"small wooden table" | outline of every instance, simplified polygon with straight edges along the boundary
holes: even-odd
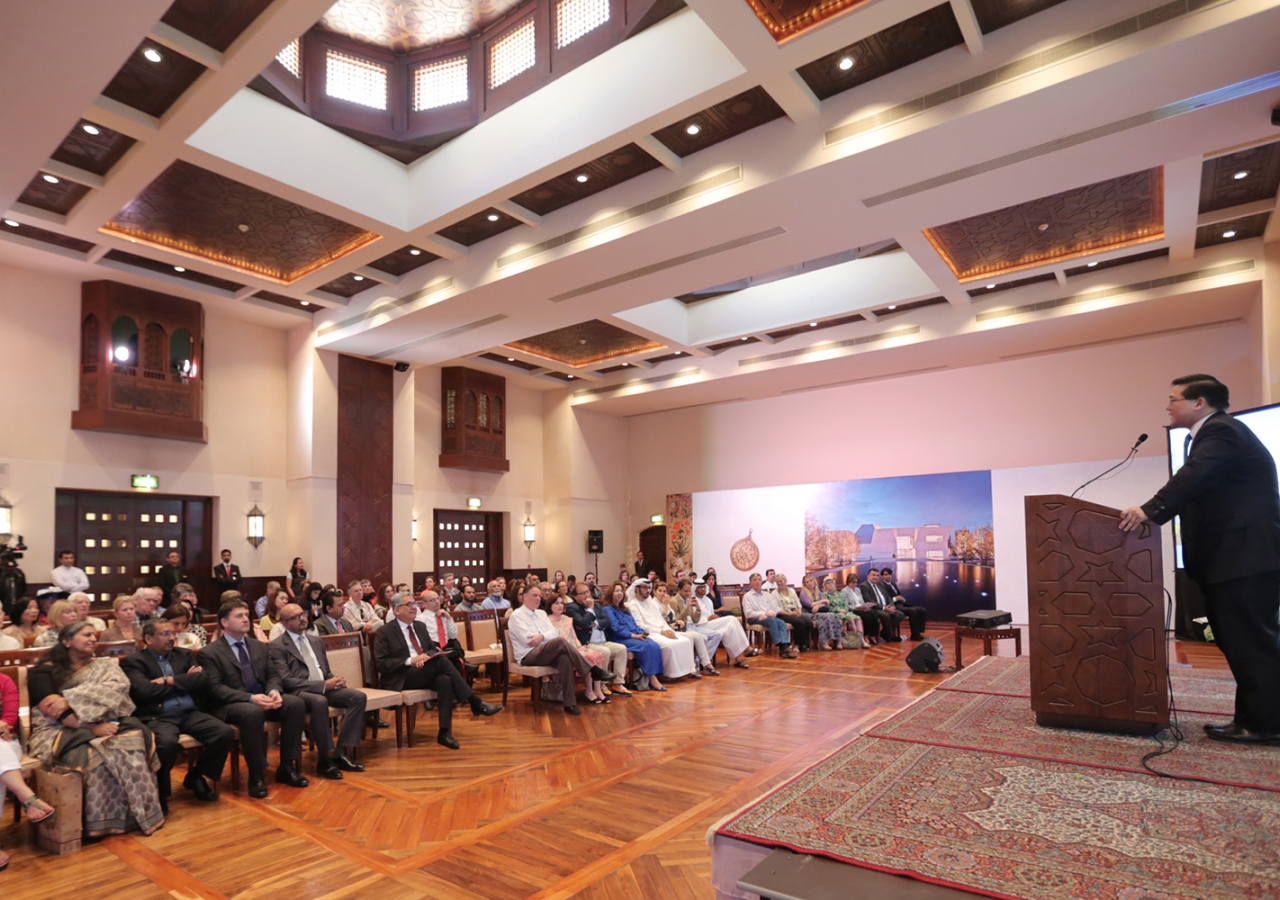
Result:
[[[964,667],[962,651],[962,640],[966,638],[983,640],[983,656],[991,655],[992,649],[991,645],[993,640],[1008,639],[1012,638],[1015,642],[1015,656],[1021,656],[1021,630],[1016,627],[995,628],[990,629],[967,627],[956,625],[955,631],[956,665],[958,669]]]

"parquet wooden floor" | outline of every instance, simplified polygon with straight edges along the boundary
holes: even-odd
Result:
[[[644,693],[568,718],[554,705],[535,715],[525,690],[513,693],[508,709],[490,720],[457,714],[454,729],[464,749],[454,753],[434,744],[434,714],[419,718],[419,745],[397,751],[392,737],[365,743],[360,752],[368,771],[334,783],[313,777],[309,789],[273,785],[265,802],[226,792],[216,804],[200,804],[178,789],[165,827],[152,836],[127,835],[90,843],[79,853],[57,858],[33,849],[28,825],[13,826],[6,807],[0,839],[13,861],[0,880],[4,900],[46,900],[50,897],[195,898],[437,898],[441,900],[647,900],[651,898],[712,899],[706,830],[721,817],[789,779],[934,687],[948,676],[910,674],[902,660],[914,644],[905,643],[858,651],[810,653],[793,662],[762,655],[749,671],[726,669],[723,677],[674,683],[666,693]],[[1212,645],[1178,643],[1173,659],[1206,668],[1226,665]],[[952,651],[950,629],[941,625],[934,632]]]

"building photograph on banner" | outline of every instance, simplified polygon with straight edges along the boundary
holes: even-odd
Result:
[[[802,575],[835,576],[838,587],[848,580],[863,581],[872,567],[892,569],[894,581],[908,602],[926,607],[935,621],[973,610],[995,608],[994,536],[990,470],[695,493],[692,497],[693,559],[699,572],[714,567],[722,584],[745,582],[752,572],[775,568],[797,584]]]

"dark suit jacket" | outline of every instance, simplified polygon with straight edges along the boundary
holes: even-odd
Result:
[[[601,633],[605,632],[607,622],[600,605],[596,605],[590,610],[575,600],[565,605],[565,613],[573,620],[575,633],[580,643],[584,646],[589,644],[593,625],[598,623]]]
[[[271,664],[286,693],[294,693],[307,692],[321,694],[326,693],[324,681],[334,676],[329,666],[323,642],[317,638],[305,634],[303,638],[309,641],[324,679],[318,682],[312,681],[306,663],[291,634],[287,631],[268,644]]]
[[[212,575],[220,593],[231,590],[239,590],[243,579],[239,567],[232,563],[230,567],[231,572],[229,577],[226,573],[226,568],[220,563],[213,568]]]
[[[160,567],[158,573],[158,583],[164,594],[162,605],[170,604],[173,600],[172,591],[177,584],[185,582],[187,577],[183,574],[181,566],[171,566],[166,564]]]
[[[1141,508],[1155,524],[1163,524],[1180,514],[1185,569],[1195,581],[1212,584],[1280,569],[1280,498],[1277,494],[1276,464],[1267,449],[1249,428],[1225,413],[1215,413],[1205,420],[1191,446],[1186,464]]]
[[[151,679],[158,678],[163,674],[155,656],[148,650],[139,651],[120,659],[120,667],[130,681],[130,695],[136,706],[135,716],[144,721],[162,715],[162,704],[166,700],[183,693],[190,694],[200,708],[209,684],[205,672],[188,672],[193,665],[198,665],[191,651],[175,646],[169,654],[169,662],[174,672],[174,685],[152,683]]]
[[[415,654],[405,639],[398,620],[393,617],[375,632],[373,646],[373,656],[380,675],[380,688],[386,690],[402,690],[406,674],[410,667],[404,661]],[[431,638],[424,624],[415,620],[412,624],[424,652],[430,652],[439,648]]]
[[[872,604],[878,607],[883,607],[888,603],[869,581],[864,581],[858,587],[864,602]]]
[[[351,633],[353,630],[348,622],[343,621],[342,626],[344,630],[340,631],[335,628],[329,620],[327,615],[322,613],[315,621],[315,626],[318,634],[323,635],[330,635],[342,633]]]
[[[198,658],[208,677],[211,702],[215,705],[214,714],[222,716],[227,705],[238,702],[249,702],[253,694],[244,685],[237,656],[225,638],[218,638],[200,651]],[[281,681],[272,667],[267,645],[250,637],[245,642],[251,666],[265,694],[274,690],[283,692]]]

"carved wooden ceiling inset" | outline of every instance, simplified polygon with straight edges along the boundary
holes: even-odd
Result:
[[[680,157],[685,157],[784,115],[783,111],[763,87],[757,86],[653,133],[656,138]]]
[[[103,95],[147,114],[159,118],[196,81],[205,70],[203,66],[177,52],[145,39],[129,58],[113,79],[103,90]],[[153,62],[144,55],[148,52],[159,54],[160,62]]]
[[[548,359],[558,363],[579,368],[613,358],[663,348],[661,344],[598,319],[581,323],[505,344],[508,348]]]
[[[370,263],[369,267],[396,277],[401,276],[428,263],[440,258],[437,254],[407,245]]]
[[[471,246],[521,224],[519,220],[497,209],[489,208],[440,230],[438,235],[465,246]]]
[[[965,42],[950,5],[944,4],[928,10],[800,67],[797,72],[820,100],[875,79]]]
[[[48,182],[42,174],[38,173],[30,182],[18,199],[22,203],[44,210],[64,215],[68,214],[81,199],[88,194],[90,188],[61,178],[55,183]]]
[[[309,313],[313,313],[321,307],[309,301],[301,301],[288,296],[264,290],[256,292],[253,296],[257,298],[271,303]]]
[[[1159,167],[1107,180],[925,230],[924,234],[960,281],[994,278],[1032,267],[1163,238],[1163,170]]]
[[[948,303],[944,297],[938,296],[894,305],[892,309],[885,307],[877,308],[872,311],[877,317],[882,319],[933,306],[942,305]]]
[[[45,243],[62,248],[84,253],[92,249],[95,245],[91,242],[60,234],[15,221],[11,219],[6,219],[0,229],[0,235],[13,235]]]
[[[544,215],[644,173],[659,167],[659,162],[632,142],[621,148],[575,168],[511,198],[512,201],[538,215]]]
[[[100,230],[186,254],[287,284],[377,239],[377,235],[183,161],[176,161]]]
[[[56,161],[70,165],[101,176],[106,174],[134,143],[134,139],[104,126],[81,119],[51,156]]]
[[[355,273],[348,273],[320,286],[318,290],[346,298],[351,297],[378,284],[376,281]]]
[[[1169,248],[1165,247],[1150,251],[1125,256],[1098,262],[1092,266],[1087,264],[1065,269],[1065,275],[1069,278],[1087,274],[1101,270],[1122,266],[1150,259],[1165,257],[1169,256]]]
[[[362,42],[401,52],[408,52],[436,46],[465,37],[475,36],[523,4],[528,0],[338,0],[319,22],[321,27]]]
[[[229,293],[234,293],[244,286],[240,284],[184,268],[183,272],[178,272],[174,265],[120,250],[111,250],[105,255],[105,259],[140,268],[225,291]]]
[[[1224,156],[1206,160],[1202,166],[1199,212],[1205,213],[1263,200],[1274,199],[1280,187],[1280,142],[1273,142]]]
[[[219,51],[225,51],[273,0],[176,0],[162,17],[163,22]]]
[[[984,34],[988,33],[1056,5],[1064,0],[970,0],[980,27]]]
[[[739,346],[745,346],[761,342],[759,338],[752,336],[740,338],[708,345],[706,348],[714,353],[718,353]],[[599,370],[603,372],[608,370]]]
[[[1271,212],[1264,212],[1214,224],[1197,227],[1195,245],[1196,249],[1225,243],[1232,243],[1263,236],[1270,218]]]
[[[823,21],[861,4],[867,0],[746,0],[751,9],[774,38],[779,41],[794,36]]]

